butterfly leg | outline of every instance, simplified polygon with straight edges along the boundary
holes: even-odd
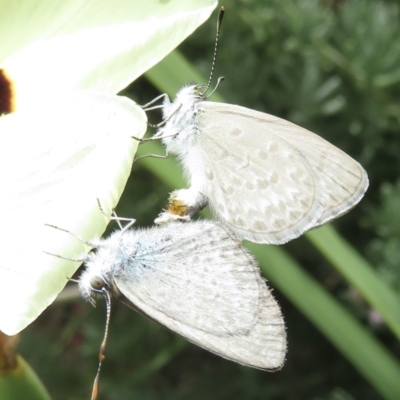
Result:
[[[139,146],[141,144],[155,140],[160,140],[155,138],[154,137],[146,138],[140,138],[133,136],[131,136],[131,138],[139,142]]]
[[[163,155],[151,154],[147,154],[145,155],[139,156],[134,159],[133,162],[134,163],[139,160],[144,158],[151,157],[156,158],[165,159],[169,156],[167,154]]]
[[[151,107],[149,107],[161,100],[161,98],[164,102],[167,98],[169,103],[170,101],[168,95],[165,93],[158,96],[146,104],[141,106],[141,107],[145,112],[150,111],[156,109],[162,108],[163,106],[164,105],[159,105]]]
[[[99,199],[97,198],[98,207],[99,207],[101,213],[108,218],[113,221],[116,221],[119,227],[122,231],[125,231],[129,229],[136,221],[136,219],[131,218],[119,217],[113,209],[112,214],[111,216],[106,213],[103,208]],[[128,222],[126,226],[124,227],[122,226],[121,221]]]

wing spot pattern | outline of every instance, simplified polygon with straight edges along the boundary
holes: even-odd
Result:
[[[247,227],[247,225],[242,218],[236,218],[235,220],[235,224],[238,226],[245,228]]]
[[[259,150],[257,156],[258,154],[258,157],[262,160],[267,160],[268,158],[268,154],[267,152],[263,150]]]
[[[222,184],[221,189],[224,193],[230,195],[231,193],[232,195],[234,191],[232,187],[233,186],[227,186],[223,185]]]
[[[260,220],[255,220],[253,224],[253,229],[257,231],[262,231],[266,229],[267,227],[264,221]]]
[[[229,157],[229,153],[224,149],[221,149],[219,156],[220,160],[223,160],[228,158]]]
[[[287,205],[285,203],[281,203],[280,202],[279,207],[280,212],[286,215],[287,211]]]
[[[238,128],[236,128],[232,129],[229,133],[230,135],[234,137],[238,137],[242,135],[243,133],[243,131],[242,130]]]
[[[280,150],[280,146],[276,142],[272,142],[269,146],[269,147],[268,151],[271,152],[278,152]]]
[[[283,219],[279,218],[277,219],[275,219],[275,221],[273,223],[274,228],[278,230],[280,230],[284,228],[286,228],[287,225]]]
[[[310,208],[311,205],[309,200],[308,202],[307,199],[302,199],[301,198],[300,203],[303,207],[303,208],[307,209]]]
[[[274,170],[270,179],[270,181],[272,184],[276,184],[279,180],[279,176]]]
[[[298,211],[291,211],[289,214],[291,222],[292,221],[297,221],[301,219],[302,217],[302,213]]]
[[[255,189],[255,185],[251,182],[250,181],[246,181],[246,184],[245,185],[248,190],[253,190]]]
[[[300,180],[304,180],[304,175],[303,171],[299,168],[297,168],[295,169],[289,173],[289,177],[292,181],[296,181],[295,182]]]
[[[208,180],[212,180],[214,179],[214,175],[212,171],[208,169],[205,172],[206,177]]]
[[[233,176],[232,181],[232,182],[236,187],[240,187],[242,186],[242,182],[237,176]]]
[[[217,204],[216,209],[217,209],[219,213],[223,214],[225,211],[226,210],[224,204],[220,202],[217,202]]]
[[[257,187],[262,190],[263,190],[269,187],[270,183],[270,181],[266,179],[260,179],[257,183]]]

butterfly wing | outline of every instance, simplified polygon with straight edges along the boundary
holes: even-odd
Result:
[[[359,202],[368,187],[367,175],[361,165],[346,154],[322,138],[292,123],[270,115],[234,105],[204,101],[199,103],[196,123],[199,133],[196,138],[193,150],[202,161],[203,172],[206,180],[203,190],[215,215],[235,232],[239,238],[261,243],[281,244],[297,237],[307,230],[325,223],[345,213]]]
[[[273,370],[282,367],[286,351],[286,337],[283,319],[279,307],[260,275],[258,267],[253,259],[243,248],[240,243],[219,224],[213,222],[201,221],[185,224],[174,224],[140,233],[140,242],[153,244],[151,246],[145,245],[146,250],[135,254],[136,261],[134,269],[126,270],[114,278],[114,283],[126,299],[121,299],[125,303],[194,343],[225,358],[256,368]]]

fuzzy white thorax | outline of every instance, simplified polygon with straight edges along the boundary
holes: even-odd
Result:
[[[164,137],[162,140],[166,147],[167,153],[171,153],[177,155],[183,168],[185,176],[190,183],[191,189],[193,193],[192,197],[198,196],[203,190],[205,182],[205,176],[203,158],[199,152],[196,143],[198,139],[199,132],[196,119],[198,112],[198,104],[207,100],[201,90],[203,85],[192,85],[183,86],[178,92],[175,99],[172,103],[166,96],[163,106],[163,117],[168,122],[158,131],[157,136]]]
[[[172,103],[167,96],[164,101],[162,110],[163,114],[163,119],[167,121],[163,127],[159,130],[157,136],[164,137],[163,143],[166,147],[168,152],[175,154],[181,157],[185,156],[192,145],[197,131],[195,120],[197,113],[197,104],[205,100],[204,96],[200,91],[201,86],[197,85],[188,85],[181,88],[178,92],[174,101]]]

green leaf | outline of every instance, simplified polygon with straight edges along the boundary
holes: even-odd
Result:
[[[343,354],[384,398],[396,400],[400,391],[400,366],[398,362],[376,339],[368,330],[364,327],[333,297],[282,249],[276,246],[262,246],[248,243],[247,246],[253,253],[259,261],[262,270],[274,286],[278,287]]]
[[[306,236],[324,256],[358,291],[369,304],[381,315],[393,332],[400,340],[400,300],[398,295],[394,291],[376,272],[373,267],[354,250],[329,224],[316,230],[308,232]]]
[[[0,391],[2,400],[15,400],[19,399],[34,400],[52,400],[39,378],[34,371],[22,357],[17,356],[17,366],[11,370],[0,370]]]

